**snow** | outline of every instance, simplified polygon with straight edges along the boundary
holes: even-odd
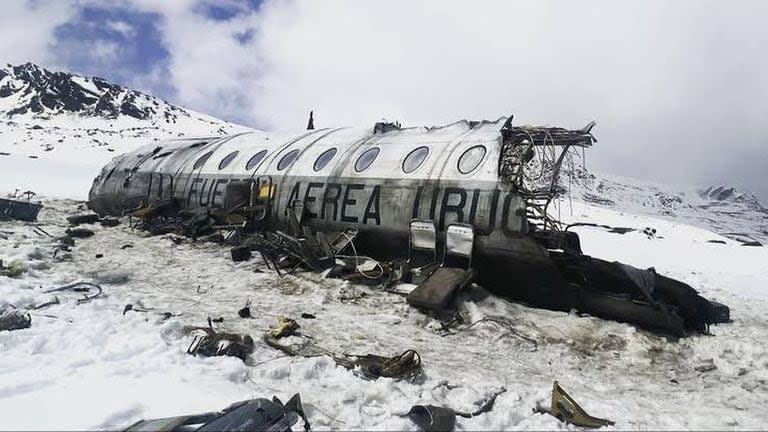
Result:
[[[39,194],[55,197],[85,199],[93,180],[103,166],[116,156],[153,142],[185,136],[216,136],[239,133],[250,129],[218,120],[209,122],[210,117],[181,117],[176,124],[157,123],[123,116],[113,120],[106,120],[102,118],[85,118],[74,115],[59,114],[50,119],[30,118],[15,116],[13,120],[0,119],[0,185],[4,185],[11,192],[15,189],[34,191]]]
[[[96,96],[100,96],[101,92],[91,80],[87,78],[79,76],[72,76],[71,80],[88,92]]]
[[[586,253],[656,270],[689,283],[704,295],[730,305],[734,323],[712,327],[713,336],[693,336],[674,341],[619,323],[573,314],[534,309],[486,295],[478,288],[465,295],[462,315],[468,323],[491,316],[505,316],[515,333],[495,323],[483,323],[454,335],[441,337],[439,323],[407,305],[402,296],[308,273],[280,277],[266,270],[258,260],[233,264],[226,248],[210,244],[174,243],[169,236],[148,237],[123,225],[113,228],[92,227],[97,235],[77,241],[69,259],[52,259],[53,240],[33,233],[33,223],[10,222],[0,225],[0,259],[22,259],[29,271],[16,280],[0,276],[0,299],[23,309],[52,299],[43,290],[79,279],[100,283],[105,296],[77,306],[78,294],[58,293],[61,304],[32,312],[32,328],[0,333],[0,404],[3,408],[3,428],[20,430],[69,429],[121,429],[140,419],[215,410],[247,398],[277,396],[284,400],[299,391],[315,429],[416,430],[404,414],[415,404],[436,404],[471,412],[502,387],[507,389],[490,412],[471,419],[458,418],[458,430],[569,429],[552,417],[531,412],[538,402],[547,402],[555,379],[592,415],[616,420],[615,429],[763,429],[768,417],[763,405],[768,391],[768,320],[765,316],[768,248],[742,246],[707,230],[672,221],[574,203],[574,212],[560,215],[565,219],[658,230],[654,239],[635,231],[620,236],[599,228],[577,227]],[[411,348],[421,353],[425,377],[412,383],[383,378],[370,382],[337,365],[329,357],[289,358],[260,342],[260,335],[274,323],[276,314],[294,317],[321,348],[340,353],[394,355]],[[258,343],[249,359],[192,357],[184,352],[191,341],[181,329],[187,325],[203,325],[207,316],[225,318],[218,328],[252,335]],[[83,205],[71,200],[47,199],[38,224],[56,237],[67,227],[64,217]],[[235,312],[250,298],[254,319],[240,319]],[[150,313],[121,312],[128,303],[153,309]],[[168,311],[178,315],[163,322],[159,313]],[[301,312],[313,313],[317,319],[300,319]],[[727,244],[707,243],[714,238]]]

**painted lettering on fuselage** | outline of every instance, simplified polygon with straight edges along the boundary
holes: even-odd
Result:
[[[304,214],[305,218],[334,222],[371,225],[381,225],[383,220],[402,222],[412,219],[428,219],[436,221],[439,230],[443,230],[448,223],[457,222],[472,224],[479,235],[489,235],[498,225],[507,235],[520,229],[519,224],[515,224],[518,228],[510,229],[511,218],[518,216],[517,209],[513,204],[517,195],[508,191],[501,201],[502,192],[499,188],[489,189],[469,189],[458,187],[419,187],[391,186],[404,195],[411,201],[397,201],[393,194],[387,195],[382,192],[382,185],[333,182],[326,183],[314,182],[297,182],[292,185],[288,198],[281,207],[285,210],[297,200],[301,200],[305,209]],[[501,205],[501,221],[496,220]],[[392,215],[397,212],[398,218]],[[428,209],[422,206],[428,205]]]
[[[304,217],[310,220],[379,226],[383,223],[406,223],[411,219],[430,219],[436,222],[439,230],[443,230],[447,224],[455,222],[473,224],[478,235],[489,235],[496,229],[501,229],[506,236],[521,230],[518,195],[510,191],[504,192],[496,186],[492,189],[466,188],[456,186],[402,185],[385,186],[380,184],[360,183],[298,181],[288,185],[290,191],[285,199],[278,193],[275,205],[283,213],[299,199],[305,210]],[[224,204],[226,185],[240,179],[196,177],[190,181],[184,198],[187,206],[221,208]]]

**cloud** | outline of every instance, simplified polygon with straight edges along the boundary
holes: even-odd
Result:
[[[257,32],[259,17],[256,2],[209,2],[185,1],[157,2],[145,0],[133,0],[132,5],[140,11],[160,14],[163,18],[156,26],[162,35],[162,41],[169,54],[167,61],[167,74],[175,89],[175,101],[190,108],[209,113],[232,121],[259,126],[264,125],[252,114],[258,101],[257,90],[261,67],[261,59],[253,44]],[[235,8],[238,12],[225,16],[220,14],[213,17],[207,13],[201,12],[200,5],[215,4]]]
[[[117,4],[81,1],[77,3],[77,13],[68,21],[55,28],[55,39],[50,48],[56,59],[70,70],[78,73],[101,76],[123,85],[149,91],[165,98],[175,98],[175,88],[168,77],[167,68],[169,56],[158,27],[163,18],[161,14],[136,10],[124,2]],[[161,77],[164,71],[165,77]]]
[[[462,118],[491,118],[514,113],[517,122],[581,127],[590,120],[597,120],[598,145],[589,153],[589,164],[603,171],[679,184],[740,181],[756,189],[766,184],[765,148],[768,138],[768,58],[760,54],[768,42],[768,30],[763,22],[768,13],[768,1],[653,1],[634,3],[607,1],[577,2],[453,2],[431,1],[346,2],[340,1],[269,2],[261,7],[256,45],[261,62],[253,119],[275,128],[300,128],[309,110],[314,108],[318,127],[340,124],[370,124],[382,117],[402,120],[405,124],[439,124]],[[725,166],[742,166],[743,173],[722,172]]]
[[[119,20],[108,20],[106,23],[106,27],[116,32],[121,34],[124,38],[130,38],[134,36],[136,31],[134,27],[125,21]]]
[[[106,49],[92,59],[70,55],[66,63],[71,68],[110,72],[127,84],[140,85],[187,107],[265,129],[302,129],[309,109],[315,110],[316,126],[369,125],[384,117],[408,124],[441,124],[464,118],[482,119],[514,114],[517,124],[549,124],[577,128],[594,119],[599,143],[588,155],[588,165],[606,172],[676,183],[739,182],[768,195],[765,167],[768,130],[768,57],[761,54],[768,42],[764,17],[768,15],[768,2],[696,0],[631,2],[503,1],[456,2],[391,0],[384,2],[315,1],[175,0],[80,0],[71,36],[61,33],[56,48],[85,46],[96,41],[119,44],[117,59]],[[0,25],[0,54],[19,58],[27,51],[42,59],[57,59],[44,49],[50,41],[50,28],[73,14],[71,8],[54,1],[42,2],[33,13],[29,4],[14,0],[8,4],[21,23],[12,30]],[[50,15],[54,24],[32,23],[38,14]],[[36,30],[30,40],[23,39],[25,23]],[[83,20],[83,9],[91,8],[90,19]],[[30,46],[12,50],[14,43]],[[5,18],[7,26],[18,20]]]
[[[4,0],[2,4],[3,8],[0,14],[0,62],[13,64],[24,63],[30,61],[53,67],[59,65],[49,46],[54,42],[54,31],[56,27],[70,19],[74,12],[72,4],[55,0],[38,0],[34,1],[18,0]]]

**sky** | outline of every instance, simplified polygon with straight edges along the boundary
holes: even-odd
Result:
[[[3,0],[4,11],[0,16],[0,62],[15,64],[31,61],[50,68],[98,76],[151,93],[185,107],[264,130],[303,129],[309,110],[314,110],[316,126],[369,125],[382,119],[397,120],[406,125],[436,125],[467,118],[480,119],[514,115],[516,124],[543,124],[578,128],[595,119],[598,144],[587,154],[587,168],[675,185],[726,184],[750,189],[768,203],[768,55],[768,1],[654,0],[423,1],[270,0]]]

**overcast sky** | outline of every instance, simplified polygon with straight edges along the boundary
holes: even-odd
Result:
[[[99,76],[161,96],[173,102],[218,117],[267,130],[304,128],[309,109],[315,109],[317,126],[366,125],[385,117],[408,125],[441,124],[464,118],[482,119],[514,114],[518,124],[546,124],[577,128],[596,119],[599,144],[588,153],[588,166],[605,172],[682,185],[728,184],[746,187],[768,200],[768,1],[646,1],[408,1],[109,0],[4,0],[0,19],[0,60],[11,64],[34,61],[44,66]]]

